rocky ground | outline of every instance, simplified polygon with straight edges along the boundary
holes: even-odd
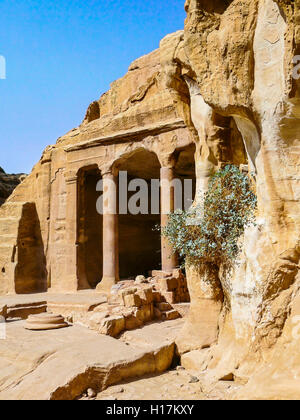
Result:
[[[81,399],[112,400],[228,400],[233,399],[235,392],[241,387],[233,382],[220,381],[215,384],[208,383],[203,375],[198,372],[186,370],[180,366],[175,369],[156,376],[149,376],[139,379],[110,387],[96,396],[86,395]]]
[[[6,298],[6,313],[8,317],[6,325],[6,338],[0,340],[0,400],[11,399],[94,400],[211,400],[222,400],[231,399],[239,388],[234,382],[219,381],[213,384],[201,373],[178,366],[179,362],[175,352],[175,339],[185,323],[185,318],[180,318],[175,320],[150,322],[140,328],[124,332],[116,338],[101,334],[80,325],[75,325],[58,330],[30,331],[25,328],[27,323],[16,316],[26,319],[28,311],[32,312],[44,310],[47,305],[61,304],[62,295],[47,295],[25,296]],[[101,294],[96,302],[94,294],[84,294],[64,296],[63,304],[84,307],[101,303]]]
[[[163,373],[173,364],[175,348],[174,341],[183,324],[183,319],[149,324],[139,329],[125,332],[119,339],[100,334],[78,325],[56,330],[36,331],[28,331],[24,320],[9,320],[6,324],[6,339],[0,339],[0,400],[12,399],[23,400],[73,400],[83,397],[89,388],[93,389],[95,393],[126,380]]]

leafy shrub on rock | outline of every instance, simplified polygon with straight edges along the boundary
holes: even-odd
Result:
[[[236,166],[228,165],[211,177],[207,191],[203,198],[203,202],[185,212],[178,210],[169,215],[168,225],[162,229],[162,234],[167,237],[175,252],[185,258],[187,265],[196,265],[210,262],[216,264],[232,265],[240,252],[239,239],[244,232],[246,227],[254,224],[257,199],[248,176],[242,173]]]

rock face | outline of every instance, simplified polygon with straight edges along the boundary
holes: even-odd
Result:
[[[257,226],[248,229],[245,234],[243,251],[238,264],[229,278],[213,272],[207,266],[201,276],[191,272],[188,277],[192,304],[190,319],[177,344],[188,360],[188,351],[197,351],[197,359],[200,367],[206,361],[207,373],[218,380],[229,375],[246,382],[251,378],[248,384],[237,397],[242,398],[299,398],[299,383],[300,367],[294,350],[299,344],[299,262],[300,258],[299,179],[299,160],[300,118],[299,84],[293,77],[293,57],[299,54],[299,18],[300,2],[263,0],[223,1],[201,1],[191,0],[186,2],[187,17],[184,36],[184,48],[193,72],[191,87],[191,116],[198,134],[203,156],[196,159],[201,188],[205,189],[207,176],[221,160],[215,153],[215,144],[227,144],[224,138],[225,120],[231,118],[242,135],[251,171],[255,173],[258,198]],[[199,333],[192,340],[188,340],[192,329],[198,327]],[[208,275],[211,279],[211,288],[204,287]],[[200,332],[201,319],[207,323],[206,334],[204,324]],[[210,345],[209,356],[203,349]],[[197,320],[193,313],[199,313]],[[221,290],[225,297],[221,299]]]
[[[97,182],[102,179],[110,194],[109,183],[119,171],[127,171],[130,178],[142,178],[148,183],[152,178],[195,177],[197,182],[195,201],[199,202],[206,189],[210,175],[225,164],[247,165],[255,180],[258,199],[257,224],[245,232],[240,260],[229,277],[221,268],[211,264],[196,270],[190,267],[187,273],[191,304],[188,320],[176,343],[184,363],[206,370],[211,379],[231,378],[247,384],[236,398],[299,398],[300,365],[298,360],[299,336],[300,188],[299,184],[300,118],[299,79],[295,78],[293,57],[300,54],[300,0],[187,0],[185,29],[163,39],[158,50],[132,63],[127,74],[113,84],[108,92],[91,104],[81,125],[59,139],[55,145],[47,148],[31,173],[0,209],[0,293],[26,293],[43,288],[55,291],[66,291],[98,287],[100,291],[109,291],[119,278],[133,278],[154,269],[168,271],[176,266],[170,255],[168,244],[155,236],[151,226],[165,220],[158,215],[141,218],[121,214],[100,216],[95,210]]]
[[[11,175],[6,174],[2,168],[0,166],[0,206],[2,205],[11,194],[13,191],[20,183],[25,177],[25,174]]]

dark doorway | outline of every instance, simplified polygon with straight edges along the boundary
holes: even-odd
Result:
[[[100,193],[96,191],[96,187],[99,180],[101,180],[101,174],[99,169],[96,165],[91,167],[81,169],[78,174],[78,221],[77,246],[78,244],[77,252],[78,274],[79,283],[78,288],[80,290],[84,289],[95,288],[102,279],[103,271],[103,216],[97,212],[96,206]]]
[[[151,214],[151,179],[160,180],[160,164],[156,154],[143,149],[138,150],[122,159],[117,165],[119,171],[127,171],[128,175],[128,183],[134,179],[141,179],[146,181],[148,186],[148,201],[149,205],[148,214],[119,214],[119,259],[120,279],[129,279],[141,274],[147,276],[149,271],[161,268],[161,243],[160,232],[155,230],[155,226],[160,225],[160,214]],[[134,192],[128,192],[128,201],[136,193]]]

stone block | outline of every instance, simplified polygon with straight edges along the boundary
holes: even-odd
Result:
[[[135,314],[128,315],[130,316],[125,317],[125,330],[131,330],[136,329],[142,326],[143,325],[143,321],[136,316]]]
[[[129,287],[124,289],[123,289],[119,292],[123,299],[126,295],[134,294],[138,289],[137,287]]]
[[[159,310],[163,312],[163,311],[167,311],[172,309],[172,305],[171,307],[170,303],[166,302],[163,302],[159,303],[156,305]]]
[[[154,307],[154,318],[160,320],[162,318],[162,314],[160,310],[156,307]]]
[[[173,309],[174,310],[172,310],[165,312],[162,313],[162,319],[165,320],[172,320],[180,318],[181,316],[178,311]]]
[[[206,348],[208,349],[196,350],[184,354],[184,355],[181,356],[181,365],[187,370],[199,371],[203,371],[207,369],[209,362],[211,359],[211,348]]]
[[[149,304],[153,302],[153,291],[152,287],[149,287],[145,288],[138,290],[136,294],[139,296],[143,305]]]
[[[136,309],[134,313],[135,317],[143,324],[144,324],[146,315],[145,312],[144,307],[142,307],[137,309]]]
[[[117,337],[121,332],[125,330],[125,318],[122,316],[115,315],[117,316],[112,316],[103,320],[101,326],[99,330],[100,334],[108,335],[112,337]]]
[[[130,295],[126,295],[123,297],[124,303],[124,305],[127,307],[139,307],[142,305],[142,301],[139,295],[137,294],[128,294]]]
[[[154,303],[158,303],[161,302],[162,298],[161,293],[159,291],[153,290],[152,293],[153,297],[153,301]]]
[[[166,301],[167,302],[171,304],[177,303],[176,302],[175,296],[174,292],[165,292],[162,294]]]
[[[135,311],[135,313],[136,317],[144,323],[151,321],[154,317],[154,313],[153,304],[149,304],[147,305],[143,305],[142,307]]]
[[[170,291],[174,291],[178,286],[178,280],[174,277],[170,277],[166,278],[160,278],[158,281],[159,285],[162,290]]]
[[[102,312],[94,312],[90,315],[88,324],[90,329],[99,331],[99,329],[102,325],[102,323],[105,318],[109,318],[110,315],[108,311],[104,311]]]
[[[172,276],[172,272],[167,272],[159,270],[156,270],[152,271],[152,277],[162,277],[160,278],[168,277]]]
[[[149,304],[144,306],[145,322],[148,322],[152,320],[154,315],[153,304]]]

